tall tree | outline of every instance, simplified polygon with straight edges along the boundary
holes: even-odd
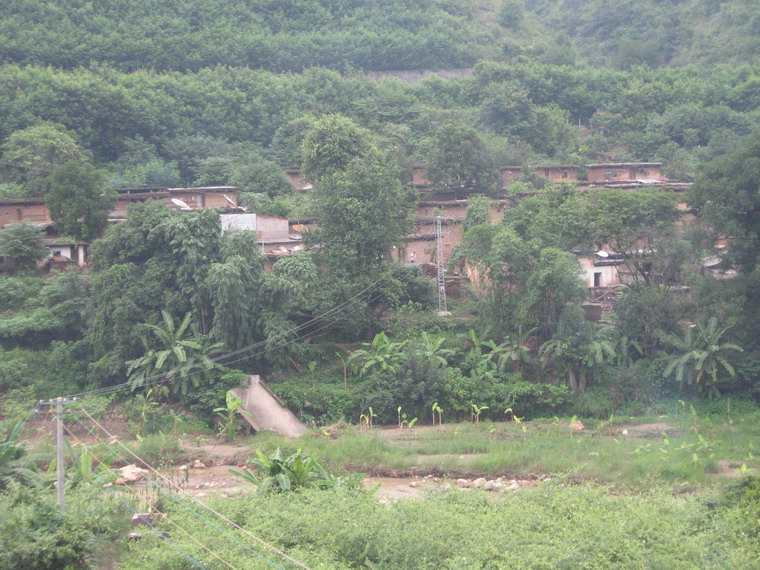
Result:
[[[743,273],[750,274],[760,263],[760,128],[751,135],[741,140],[734,150],[703,165],[688,196],[689,203],[699,216],[717,232],[730,238],[730,261],[736,262]]]
[[[371,148],[369,133],[350,119],[337,115],[328,115],[316,121],[304,137],[301,148],[302,162],[302,174],[309,180],[317,182],[325,177],[345,170],[353,160],[366,154]]]
[[[71,161],[55,168],[49,178],[50,189],[46,199],[46,204],[58,232],[81,239],[93,239],[100,236],[106,227],[109,213],[116,202],[116,192],[106,187],[104,175],[87,162]]]
[[[490,154],[474,129],[447,124],[437,130],[431,141],[431,149],[427,157],[426,176],[437,188],[455,192],[458,198],[462,198],[471,193],[493,194],[498,188],[499,177],[497,169]]]
[[[392,158],[374,150],[363,157],[353,159],[342,169],[321,177],[312,192],[319,229],[308,234],[309,243],[317,249],[330,266],[347,274],[363,273],[370,267],[378,268],[390,257],[391,247],[398,244],[411,227],[411,216],[415,198],[415,191],[402,183],[400,172],[395,168]]]
[[[80,161],[88,159],[88,153],[78,145],[74,137],[63,126],[51,123],[44,123],[12,133],[1,147],[2,155],[2,164],[0,172],[5,180],[23,185],[27,196],[44,196],[50,188],[50,176],[56,167],[71,161]]]

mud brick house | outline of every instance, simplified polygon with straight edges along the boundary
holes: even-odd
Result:
[[[576,165],[534,165],[529,168],[534,172],[548,179],[555,184],[566,182],[577,182],[579,167]],[[502,183],[504,188],[508,187],[515,181],[521,177],[523,173],[523,166],[510,166],[502,168]]]
[[[662,163],[654,162],[642,162],[640,163],[612,163],[592,164],[586,165],[588,182],[592,183],[597,182],[630,181],[638,180],[647,181],[663,181],[667,179],[661,174]]]
[[[217,208],[226,209],[237,208],[240,188],[231,186],[212,187],[177,188],[157,187],[125,188],[116,189],[118,196],[116,206],[109,216],[109,220],[114,221],[124,220],[127,209],[132,203],[150,200],[163,200],[171,209],[190,210],[195,210],[207,208]]]
[[[117,189],[117,202],[113,211],[109,213],[109,221],[116,222],[125,220],[127,209],[132,203],[150,200],[163,200],[170,208],[189,211],[207,208],[218,208],[223,210],[238,209],[239,188],[230,186],[217,187],[176,188],[156,187]],[[51,252],[51,257],[42,264],[62,266],[72,261],[81,267],[86,263],[87,242],[68,240],[56,234],[44,198],[22,198],[14,199],[0,200],[0,228],[17,221],[27,221],[38,225],[45,230],[44,240]]]
[[[43,198],[21,198],[17,199],[12,199],[0,200],[0,228],[17,221],[26,221],[45,226],[53,224],[50,218]]]
[[[53,224],[43,198],[0,199],[0,229],[13,222],[24,221],[40,226],[44,232],[43,242],[50,250],[50,257],[42,262],[41,266],[48,265],[54,268],[60,268],[73,263],[81,267],[85,265],[86,250],[89,244],[84,241],[61,239],[54,231]]]

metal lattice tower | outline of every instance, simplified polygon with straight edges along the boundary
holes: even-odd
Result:
[[[439,307],[439,312],[447,312],[447,306],[445,286],[445,274],[443,254],[443,236],[441,220],[441,216],[436,216],[436,250],[437,272],[438,303]]]

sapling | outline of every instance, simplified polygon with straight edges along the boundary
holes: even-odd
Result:
[[[432,408],[433,410],[433,425],[435,425],[435,417],[436,411],[438,414],[438,420],[439,430],[443,432],[442,415],[443,409],[439,406],[437,402],[435,403],[434,403]]]
[[[318,364],[317,361],[310,361],[308,364],[308,368],[310,372],[311,376],[311,384],[313,388],[316,385],[314,372]]]
[[[367,429],[371,429],[373,426],[373,418],[378,416],[373,411],[373,407],[368,407],[368,414],[360,414],[360,424],[363,424]]]
[[[346,390],[348,390],[347,379],[348,363],[339,352],[336,352],[336,357],[337,355],[343,365],[344,388]]]
[[[514,421],[514,413],[512,408],[510,407],[504,411],[505,414],[509,414],[509,418],[507,418],[511,421]]]
[[[478,406],[472,403],[472,408],[471,419],[473,419],[475,424],[479,427],[480,423],[480,416],[481,412],[489,408],[488,406]]]
[[[237,419],[238,415],[251,415],[241,408],[242,402],[242,398],[233,396],[229,391],[226,395],[226,407],[215,408],[214,411],[222,420],[219,430],[219,434],[227,441],[233,440],[238,430]]]
[[[407,420],[407,414],[401,412],[402,407],[400,405],[397,409],[398,415],[398,424],[400,429],[408,428],[407,429],[412,427],[419,420],[416,417],[410,421]]]

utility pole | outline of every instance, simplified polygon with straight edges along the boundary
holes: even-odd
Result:
[[[65,509],[65,483],[64,479],[65,473],[64,447],[63,426],[63,408],[64,404],[76,402],[77,398],[68,399],[60,397],[55,399],[45,401],[39,400],[37,407],[38,409],[43,406],[56,406],[56,454],[57,486],[58,504],[62,513]]]
[[[436,250],[437,272],[438,306],[438,314],[441,316],[448,315],[445,286],[445,272],[443,256],[443,243],[442,239],[443,235],[442,229],[441,216],[436,216]]]
[[[56,436],[57,452],[56,456],[58,501],[62,513],[65,509],[64,476],[65,469],[64,458],[63,421],[62,417],[63,413],[63,398],[59,397],[56,402]]]

